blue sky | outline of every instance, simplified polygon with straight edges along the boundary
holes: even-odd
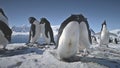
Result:
[[[0,0],[0,8],[3,8],[5,12],[9,19],[9,22],[10,26],[17,25],[15,26],[20,26],[24,24],[29,25],[28,19],[31,15],[32,16],[36,17],[36,19],[40,20],[41,17],[45,17],[50,21],[51,25],[59,25],[67,18],[72,14],[83,14],[88,20],[90,27],[95,31],[100,31],[102,22],[105,20],[106,20],[108,26],[107,26],[109,30],[116,29],[120,29],[120,7],[119,9],[120,4],[120,0]]]

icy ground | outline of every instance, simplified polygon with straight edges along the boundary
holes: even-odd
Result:
[[[75,56],[75,57],[68,61],[61,61],[55,58],[55,56],[54,56],[49,52],[55,50],[53,49],[54,47],[55,46],[47,45],[51,47],[48,48],[48,47],[39,48],[35,46],[33,47],[28,47],[24,44],[26,43],[15,43],[13,44],[8,44],[7,49],[9,50],[7,51],[2,51],[1,49],[0,54],[0,68],[120,68],[120,44],[109,44],[109,48],[105,47],[101,47],[97,46],[97,43],[96,45],[92,45],[91,48],[91,52],[88,56],[84,57],[83,57],[79,55]]]
[[[28,36],[29,32],[28,31],[26,32],[13,32],[12,39],[12,43],[7,45],[7,51],[0,50],[0,68],[120,68],[120,41],[119,44],[109,44],[109,48],[105,47],[101,47],[96,44],[91,45],[91,51],[89,55],[85,57],[80,56],[80,54],[78,54],[73,58],[70,59],[66,61],[61,61],[57,59],[56,58],[52,53],[51,55],[51,51],[57,51],[53,48],[56,47],[51,45],[42,46],[38,45],[40,46],[29,47],[25,44],[28,40]],[[59,26],[52,26],[54,34],[54,35],[56,41],[56,38]],[[114,33],[119,33],[115,31]]]

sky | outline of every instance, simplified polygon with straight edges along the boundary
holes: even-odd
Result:
[[[99,32],[101,28],[101,24],[106,20],[107,26],[109,30],[118,29],[120,29],[120,7],[119,9],[120,4],[120,0],[0,0],[0,8],[4,8],[3,9],[9,20],[9,24],[11,27],[15,25],[16,26],[26,25],[30,25],[28,19],[28,18],[32,16],[36,18],[39,22],[40,20],[40,18],[44,17],[48,19],[48,20],[51,24],[52,25],[61,25],[62,22],[66,19],[72,14],[82,14],[87,18],[90,28],[92,28],[95,32]]]

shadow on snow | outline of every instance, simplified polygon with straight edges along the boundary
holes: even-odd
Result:
[[[5,50],[7,51],[3,50],[0,50],[0,57],[7,57],[11,56],[20,55],[24,54],[33,53],[33,52],[39,54],[43,54],[44,50],[40,50],[39,48],[31,47],[20,47],[22,48],[18,48],[13,50]]]
[[[81,62],[86,63],[91,62],[95,63],[106,66],[110,68],[120,68],[120,60],[114,60],[101,58],[89,57],[84,57],[76,56],[74,57],[73,57],[69,59],[64,59],[64,61],[70,63],[77,62]]]

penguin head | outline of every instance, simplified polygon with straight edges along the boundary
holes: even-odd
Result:
[[[34,24],[32,23],[36,20],[35,17],[29,17],[29,19],[28,19],[30,23],[30,24]]]
[[[4,12],[2,8],[0,8],[0,13],[5,17],[8,19]]]
[[[107,25],[105,20],[102,24],[101,32],[105,30],[107,30]]]
[[[102,26],[105,25],[106,27],[106,22],[105,20],[102,24]]]
[[[78,22],[85,21],[88,19],[86,18],[81,14],[71,14],[71,17],[70,15],[71,20],[78,21]]]
[[[102,30],[104,27],[105,29],[107,25],[105,20],[102,24]]]
[[[45,18],[43,18],[45,17],[41,18],[40,24],[44,24],[49,26],[50,25],[49,21]]]
[[[2,7],[1,9],[0,7],[0,12],[3,16],[4,14]]]

